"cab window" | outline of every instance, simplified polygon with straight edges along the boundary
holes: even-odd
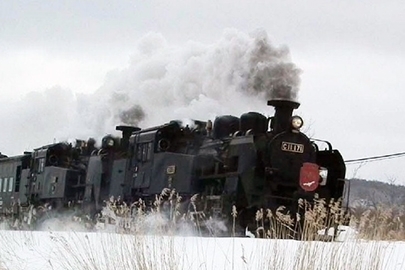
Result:
[[[8,178],[4,178],[3,189],[3,191],[4,193],[8,191],[7,190]]]
[[[141,143],[137,145],[137,160],[143,162],[145,162],[151,160],[152,156],[153,146],[153,142],[149,142],[145,143]]]
[[[8,192],[12,192],[13,190],[14,178],[12,177],[10,177],[9,182]]]
[[[42,173],[44,171],[45,165],[45,158],[40,158],[38,159],[37,160],[37,173]]]

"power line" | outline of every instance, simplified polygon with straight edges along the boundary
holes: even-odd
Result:
[[[357,163],[364,162],[379,161],[387,159],[399,158],[400,157],[405,156],[405,152],[401,152],[397,153],[389,154],[384,155],[368,157],[361,158],[357,159],[345,160],[345,163]]]

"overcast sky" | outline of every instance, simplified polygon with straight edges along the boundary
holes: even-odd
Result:
[[[152,64],[139,55],[152,47],[161,52],[161,59],[154,54],[155,62],[169,64],[184,58],[188,53],[193,56],[223,50],[227,39],[236,38],[240,44],[249,44],[247,36],[259,29],[267,34],[269,42],[276,47],[288,46],[292,62],[302,71],[298,100],[302,103],[298,113],[303,116],[311,135],[317,138],[328,140],[348,159],[393,153],[405,151],[403,116],[405,69],[405,1],[324,1],[318,0],[296,1],[238,1],[153,1],[106,0],[92,1],[13,1],[0,1],[0,123],[2,127],[0,138],[0,151],[11,155],[63,137],[62,132],[70,136],[82,135],[74,124],[65,125],[62,119],[51,114],[71,115],[71,111],[81,107],[78,117],[84,118],[83,113],[87,98],[97,92],[100,102],[110,102],[110,97],[101,96],[114,87],[135,87],[139,79],[131,81],[131,73],[140,76],[142,67],[137,62],[147,63],[147,76],[151,76]],[[392,180],[405,185],[405,158],[348,166],[348,176],[386,181]],[[183,84],[170,84],[172,91],[181,91],[174,86]],[[85,115],[97,112],[89,108]]]

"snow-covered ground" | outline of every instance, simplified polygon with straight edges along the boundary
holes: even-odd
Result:
[[[383,269],[405,269],[405,242],[365,241],[348,237],[345,241],[330,243],[313,241],[307,242],[288,240],[276,240],[245,238],[211,238],[176,236],[148,235],[130,235],[100,232],[46,231],[20,231],[0,230],[0,269],[108,269],[261,269]]]

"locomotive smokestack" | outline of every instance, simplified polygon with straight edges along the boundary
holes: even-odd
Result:
[[[127,149],[129,145],[129,139],[133,132],[141,130],[141,128],[130,126],[116,126],[116,130],[121,131],[122,131],[121,147],[124,149]]]
[[[272,124],[273,131],[277,134],[281,132],[286,131],[290,126],[290,121],[292,114],[293,110],[298,108],[300,105],[300,103],[294,101],[283,99],[271,99],[273,100],[269,100],[267,104],[274,107],[275,109],[275,113],[274,118]]]

